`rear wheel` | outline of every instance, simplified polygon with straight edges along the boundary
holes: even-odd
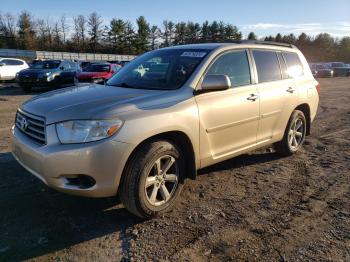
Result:
[[[136,215],[143,218],[150,218],[169,209],[173,205],[181,191],[184,179],[184,159],[180,149],[173,142],[162,140],[156,140],[142,145],[137,152],[133,155],[128,163],[124,172],[120,187],[120,198],[127,210]]]
[[[285,131],[283,139],[279,142],[275,144],[275,148],[277,152],[282,154],[285,155],[289,155],[293,154],[300,149],[305,139],[306,131],[306,119],[302,111],[296,110],[294,110],[290,118]]]

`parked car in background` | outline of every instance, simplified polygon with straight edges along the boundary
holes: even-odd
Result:
[[[333,75],[336,77],[337,76],[350,76],[350,68],[346,66],[347,65],[343,62],[330,62],[326,65],[334,71]]]
[[[103,83],[107,80],[114,74],[120,70],[121,66],[119,65],[107,63],[91,63],[91,64],[83,68],[82,70],[77,76],[79,82]]]
[[[277,152],[284,155],[292,155],[300,149],[317,113],[319,84],[314,78],[302,53],[294,46],[277,43],[245,42],[235,43],[224,43],[185,45],[155,50],[139,56],[103,85],[86,85],[39,95],[21,105],[17,112],[13,129],[13,155],[23,166],[49,186],[63,192],[90,197],[111,197],[118,193],[125,207],[139,217],[150,218],[169,209],[176,201],[187,178],[196,179],[197,170],[248,152],[273,144]],[[91,68],[92,72],[96,70],[109,71],[110,64],[98,64]]]
[[[69,67],[69,69],[65,70],[60,73],[59,81],[59,85],[62,86],[68,86],[77,85],[78,81],[77,77],[78,73],[82,70],[77,62],[69,61],[67,63]]]
[[[78,62],[81,69],[85,68],[86,67],[92,63],[89,61],[80,61]]]
[[[332,69],[328,67],[323,64],[311,63],[313,64],[309,64],[310,66],[311,71],[314,77],[318,77],[322,78],[323,77],[333,77],[333,75],[334,71]]]
[[[24,69],[26,69],[29,67],[27,63],[24,60],[11,58],[0,58],[0,80],[14,80],[15,78],[17,73]]]
[[[78,67],[75,62],[70,61],[66,60],[42,60],[44,61],[39,61],[34,64],[29,68],[18,73],[16,77],[16,80],[21,87],[22,87],[24,91],[30,91],[34,88],[39,87],[59,87],[63,83],[62,79],[66,85],[68,81],[73,81],[70,83],[74,84],[74,77],[72,78],[71,76],[76,74]],[[64,77],[65,78],[61,79],[61,74],[65,73]]]

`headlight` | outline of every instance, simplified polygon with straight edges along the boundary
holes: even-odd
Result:
[[[56,129],[60,142],[64,144],[75,143],[82,143],[100,140],[111,136],[117,132],[121,127],[124,121],[117,119],[113,120],[76,120],[63,122],[56,124]]]

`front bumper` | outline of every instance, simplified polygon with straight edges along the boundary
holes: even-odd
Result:
[[[13,128],[12,154],[21,165],[47,185],[59,191],[71,194],[92,197],[107,197],[116,195],[124,166],[132,149],[132,145],[117,141],[112,138],[94,142],[82,144],[75,144],[63,145],[59,143],[56,133],[54,125],[49,125],[46,127],[47,137],[47,145],[42,145],[38,144],[24,134],[16,127]],[[67,177],[77,176],[80,175],[89,176],[97,182],[92,186],[88,188],[82,188],[68,182]]]

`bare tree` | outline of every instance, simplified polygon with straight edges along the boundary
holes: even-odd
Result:
[[[81,15],[78,16],[73,18],[74,26],[74,41],[76,44],[76,46],[77,50],[81,50],[85,51],[86,30],[86,26],[87,22],[85,16]]]
[[[17,46],[16,39],[16,19],[12,14],[8,13],[4,14],[5,15],[0,14],[0,37],[2,37],[2,44],[5,44],[5,47],[8,47]]]
[[[61,37],[61,27],[59,23],[57,22],[55,22],[53,29],[53,43],[54,49],[59,50],[61,50],[61,42],[62,44]]]
[[[63,40],[63,44],[67,43],[66,42],[66,35],[70,27],[69,26],[67,23],[66,19],[66,15],[65,14],[60,17],[60,31],[62,32]]]

